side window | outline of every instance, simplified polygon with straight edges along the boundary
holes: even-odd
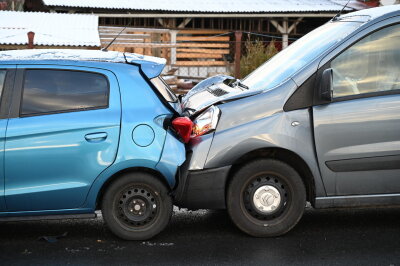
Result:
[[[20,115],[30,115],[48,113],[67,112],[77,110],[104,108],[108,107],[108,101],[109,87],[107,78],[103,75],[90,72],[73,71],[65,70],[26,70],[25,75]]]
[[[366,37],[359,41],[337,57],[330,63],[333,70],[333,98],[376,92],[394,90],[400,89],[400,25],[395,25],[380,30]]]
[[[7,71],[5,70],[0,70],[0,99],[3,91],[6,75]]]

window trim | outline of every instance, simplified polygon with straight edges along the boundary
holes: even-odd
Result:
[[[176,101],[171,101],[165,100],[169,103],[176,103],[180,100],[179,99],[175,94],[170,87],[162,77],[160,74],[157,78],[156,76],[156,78],[160,79],[163,84],[164,84],[167,90],[171,97],[172,95],[175,100]],[[154,83],[153,85],[155,86]],[[158,90],[157,87],[156,89]]]
[[[20,85],[20,91],[17,117],[23,118],[28,117],[47,115],[78,112],[94,110],[109,109],[110,91],[110,82],[108,78],[105,74],[93,71],[88,71],[72,69],[48,68],[25,68],[23,69],[18,69],[22,72],[20,78],[21,78]],[[107,101],[107,104],[103,106],[100,106],[84,108],[71,109],[55,111],[35,113],[26,114],[22,114],[23,95],[25,88],[25,80],[26,72],[30,70],[37,70],[60,71],[77,72],[90,73],[95,74],[103,76],[106,80],[107,84],[107,93],[106,97]]]
[[[368,98],[381,96],[392,95],[400,94],[400,89],[395,89],[397,90],[393,90],[379,91],[366,93],[360,94],[351,95],[333,98],[332,101],[332,103],[336,102],[340,102],[345,101],[357,99]]]
[[[0,71],[6,71],[6,74],[3,86],[3,89],[0,96],[0,119],[7,119],[9,115],[11,98],[16,74],[16,68],[17,67],[13,66],[9,68],[0,68]]]
[[[338,97],[334,97],[332,98],[332,102],[337,102],[356,99],[362,98],[366,98],[378,96],[389,95],[398,94],[400,91],[400,89],[395,89],[397,90],[376,91],[366,93],[362,93],[343,96]],[[341,55],[352,47],[353,47],[366,38],[367,38],[375,33],[388,28],[390,27],[394,27],[395,26],[400,27],[400,23],[393,23],[388,25],[387,25],[374,30],[370,32],[348,46],[339,53],[332,58],[329,62],[329,67],[333,67],[331,65],[332,61],[333,61]]]
[[[343,43],[347,45],[337,53],[333,56],[329,55],[337,49],[335,49],[329,54],[321,60],[321,62],[324,62],[326,57],[330,57],[330,59],[322,66],[318,68],[317,73],[317,77],[314,88],[315,91],[314,102],[313,106],[352,100],[366,98],[376,97],[380,96],[393,95],[400,94],[400,89],[383,91],[379,91],[360,94],[357,94],[345,96],[333,98],[331,102],[322,101],[322,100],[318,98],[319,94],[318,93],[319,83],[321,78],[322,72],[326,69],[331,68],[331,62],[354,45],[365,38],[379,31],[392,26],[400,26],[400,22],[398,20],[382,25],[378,25],[383,22],[384,24],[385,20],[377,23],[376,25],[372,25],[371,27],[378,26],[367,33],[360,36],[357,35],[362,34],[363,31],[357,34],[354,39],[352,37],[349,41],[351,42],[349,44]],[[391,20],[394,18],[390,18],[387,20]],[[342,46],[341,44],[338,48]]]
[[[330,62],[357,42],[371,34],[384,28],[400,24],[399,19],[400,16],[392,16],[378,21],[360,30],[358,30],[352,34],[343,42],[339,44],[323,55],[319,60],[317,69],[295,90],[285,103],[284,108],[285,112],[312,107],[332,103],[330,102],[319,99],[319,85],[322,73],[325,69],[330,68]],[[347,96],[339,98],[335,98],[332,102],[336,102],[349,100],[387,95],[391,95],[399,93],[396,89],[391,91],[381,92],[376,92],[365,94],[359,94],[356,96]],[[304,101],[304,99],[298,98],[305,93],[309,98],[312,94],[311,104],[307,104],[311,100]],[[305,90],[308,92],[301,92],[298,90]],[[312,89],[312,93],[308,91]],[[312,78],[314,74],[316,76]]]

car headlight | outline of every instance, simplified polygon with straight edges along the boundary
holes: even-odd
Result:
[[[191,138],[203,135],[211,132],[215,130],[217,126],[221,112],[219,108],[215,106],[211,106],[199,115],[193,120],[193,124]]]

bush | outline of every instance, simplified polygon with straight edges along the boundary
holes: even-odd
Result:
[[[275,46],[275,42],[271,41],[266,47],[260,40],[252,41],[250,39],[246,41],[245,46],[246,52],[245,50],[245,55],[243,55],[240,61],[240,70],[241,78],[245,77],[254,70],[277,53],[279,53]]]

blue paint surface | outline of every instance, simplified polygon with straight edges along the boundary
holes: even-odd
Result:
[[[171,110],[163,105],[139,71],[139,67],[120,63],[47,61],[43,62],[36,60],[34,64],[18,65],[18,69],[30,68],[41,69],[63,69],[96,72],[106,76],[110,84],[109,107],[101,109],[5,119],[0,119],[0,144],[2,148],[0,154],[0,216],[13,216],[88,213],[95,210],[100,191],[105,183],[116,174],[127,169],[151,169],[159,173],[172,188],[175,183],[175,175],[178,167],[183,163],[185,154],[184,145],[169,134],[162,126],[163,119],[172,114]],[[173,160],[168,154],[178,154]]]
[[[139,125],[136,127],[135,128],[132,133],[132,138],[135,143],[139,146],[144,147],[148,146],[154,141],[155,135],[154,131],[150,126],[141,124],[143,125]]]

